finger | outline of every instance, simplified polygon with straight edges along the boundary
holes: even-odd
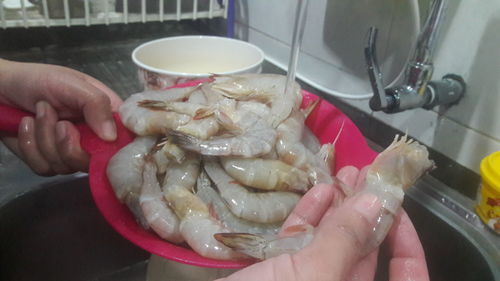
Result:
[[[81,96],[82,102],[81,110],[82,110],[84,118],[86,122],[93,131],[102,139],[108,141],[113,141],[117,138],[116,127],[112,115],[111,106],[111,102],[110,98],[101,91],[96,88],[92,86],[95,90],[85,96]]]
[[[348,275],[347,281],[362,280],[373,280],[376,270],[378,252],[378,248],[377,250],[373,252],[356,263]],[[351,166],[347,166],[339,170],[336,177],[340,180],[344,182],[347,186],[352,188],[353,193],[359,190],[360,183],[364,183],[364,180],[368,167],[363,168],[360,172],[356,167]]]
[[[346,281],[371,280],[373,280],[376,272],[377,265],[378,249],[377,249],[356,263],[348,275]]]
[[[59,121],[56,125],[56,140],[58,152],[63,162],[68,166],[74,171],[88,172],[89,157],[87,153],[81,148],[80,143],[80,135],[78,130],[74,126],[71,122],[67,121]]]
[[[363,257],[361,253],[366,250],[373,234],[373,228],[375,225],[381,209],[381,202],[375,195],[363,192],[355,195],[349,198],[338,208],[329,208],[321,220],[316,230],[315,236],[311,244],[293,256],[294,264],[301,264],[298,273],[300,275],[298,279],[311,280],[344,280],[349,272],[358,261]]]
[[[44,93],[50,103],[56,108],[60,114],[61,118],[75,117],[75,113],[82,115],[90,128],[102,139],[108,141],[112,141],[116,139],[116,129],[112,115],[110,99],[107,94],[84,79],[83,74],[75,75],[74,71],[66,69],[62,69],[58,76],[51,74],[45,78],[46,82]]]
[[[283,230],[286,230],[289,226],[296,225],[308,224],[316,226],[325,212],[333,201],[342,201],[344,197],[340,189],[334,186],[325,184],[318,184],[312,188],[303,196],[282,226],[282,235],[287,235]],[[337,179],[341,180],[345,185],[350,186],[354,184],[357,177],[358,171],[355,167],[347,166],[339,170],[337,174]]]
[[[35,134],[37,145],[43,157],[47,160],[53,171],[59,174],[66,174],[71,172],[70,168],[64,164],[57,150],[55,136],[55,126],[58,120],[57,114],[53,108],[46,101],[39,101],[36,105]]]
[[[358,178],[359,172],[359,171],[356,167],[352,166],[345,166],[338,171],[336,177],[340,182],[339,186],[344,193],[345,196],[352,196],[355,192],[355,185]],[[343,201],[344,200],[340,200],[332,203],[334,207],[336,207],[340,205]]]
[[[282,226],[281,236],[287,236],[286,230],[289,226],[308,224],[316,226],[323,215],[330,205],[333,197],[340,195],[338,190],[331,185],[325,184],[318,184],[312,188],[302,197],[288,217]]]
[[[370,167],[371,166],[364,166],[359,172],[356,182],[353,186],[354,186],[354,192],[358,192],[359,191],[363,188],[365,181],[366,175]]]
[[[35,120],[31,117],[24,117],[21,121],[19,126],[18,137],[18,145],[20,156],[24,161],[36,174],[44,176],[49,176],[55,174],[51,168],[48,161],[46,160],[38,149],[38,147],[35,136]]]
[[[346,185],[349,187],[354,187],[358,178],[359,171],[356,167],[352,166],[346,166],[342,168],[337,172],[336,178],[340,180]]]
[[[119,107],[123,102],[121,98],[112,90],[100,81],[88,75],[82,73],[83,77],[84,81],[85,80],[106,94],[110,99],[111,110],[115,112],[117,112]]]
[[[389,265],[389,275],[391,281],[415,280],[418,281],[428,281],[429,277],[424,252],[417,233],[406,212],[403,210],[396,218],[393,226],[387,236],[388,253],[391,258]]]

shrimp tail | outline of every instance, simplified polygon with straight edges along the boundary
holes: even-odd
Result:
[[[267,246],[267,240],[260,235],[245,233],[214,233],[214,238],[226,246],[236,251],[255,258],[260,259],[266,259],[265,251],[265,247]]]
[[[194,115],[193,120],[200,120],[208,117],[213,115],[214,113],[214,109],[212,108],[206,108],[202,109],[198,109],[195,113],[195,117]]]
[[[153,100],[143,100],[137,102],[138,106],[146,108],[153,110],[161,110],[166,111],[168,108],[167,103],[163,101]]]
[[[307,225],[299,225],[290,227],[285,230],[291,236],[281,237],[277,237],[273,235],[263,235],[244,233],[219,233],[213,235],[215,239],[228,247],[236,251],[257,259],[266,259],[285,254],[293,254],[305,247],[313,240],[313,231],[314,227]]]
[[[199,146],[200,148],[201,141],[197,138],[188,134],[173,130],[171,130],[167,132],[167,133],[174,144],[178,145],[185,149],[195,151],[200,151]]]
[[[328,143],[321,146],[320,150],[317,154],[319,158],[323,160],[327,167],[329,171],[332,171],[334,167],[335,146],[334,143]]]
[[[305,117],[307,118],[310,114],[317,106],[321,100],[319,97],[318,99],[317,99],[313,101],[305,107],[302,111]]]
[[[217,120],[221,126],[232,134],[236,135],[240,134],[244,133],[243,132],[239,126],[225,113],[221,111],[217,111],[216,116]]]

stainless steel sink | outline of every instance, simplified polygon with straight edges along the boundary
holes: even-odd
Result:
[[[44,184],[8,202],[0,207],[0,280],[144,280],[145,263],[149,257],[148,253],[131,244],[115,232],[103,219],[93,203],[85,176],[78,175],[70,177],[65,177],[54,182]],[[123,274],[125,270],[127,278],[113,279],[112,276]]]
[[[149,254],[138,248],[122,238],[105,222],[94,205],[88,188],[86,174],[78,174],[70,176],[62,177],[34,186],[27,192],[0,203],[0,280],[96,280],[145,280],[146,267]],[[467,205],[472,203],[445,193],[447,189],[431,178],[425,178],[412,188],[405,200],[404,207],[412,219],[423,243],[432,280],[500,280],[499,238],[483,227]],[[387,280],[387,259],[382,252],[376,280]],[[0,185],[0,192],[6,184],[3,180]]]

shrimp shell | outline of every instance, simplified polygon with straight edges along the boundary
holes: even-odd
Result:
[[[257,223],[242,219],[236,216],[231,212],[222,198],[212,186],[212,183],[204,171],[202,171],[198,177],[196,195],[208,205],[215,213],[219,221],[226,227],[230,229],[234,232],[239,232],[257,234],[278,234],[282,223],[267,224],[261,223]]]
[[[215,239],[227,246],[248,256],[262,260],[278,256],[284,254],[292,254],[300,250],[309,244],[313,238],[313,227],[309,225],[302,225],[300,226],[294,226],[304,228],[301,232],[289,237],[278,237],[275,235],[260,235],[245,233],[218,233],[214,235]]]
[[[434,168],[434,162],[428,159],[428,152],[425,146],[411,140],[408,140],[406,135],[401,138],[397,135],[391,145],[378,155],[370,167],[367,173],[363,190],[360,192],[366,192],[376,195],[382,203],[382,207],[377,225],[374,228],[374,234],[369,247],[365,250],[368,252],[379,246],[386,236],[393,222],[395,216],[400,208],[404,198],[404,191],[412,185],[426,172]]]
[[[168,206],[166,202],[163,198],[163,194],[157,179],[157,174],[156,176],[157,169],[152,161],[146,161],[143,176],[143,183],[139,200],[141,209],[148,224],[160,237],[174,243],[179,243],[184,241],[179,229],[179,220],[173,211]]]
[[[287,118],[294,109],[298,109],[302,101],[301,89],[298,83],[294,82],[292,91],[285,91],[286,85],[286,76],[271,74],[242,74],[244,75],[215,76],[215,80],[212,85],[212,88],[222,91],[225,95],[235,99],[244,100],[248,100],[269,101],[271,108],[271,114],[272,118],[271,123],[275,129],[281,122]]]
[[[321,147],[317,154],[312,153],[301,141],[303,137],[305,116],[304,112],[300,111],[295,111],[277,127],[278,137],[276,144],[276,150],[281,160],[288,164],[306,171],[308,176],[311,178],[311,183],[315,184],[324,183],[329,184],[334,183],[330,173],[330,161],[334,146],[330,144],[326,144]]]
[[[235,136],[225,137],[216,137],[206,140],[202,140],[193,136],[181,132],[171,131],[170,134],[175,142],[186,149],[198,152],[203,155],[218,156],[226,156],[230,155],[248,157],[254,157],[269,153],[272,149],[275,143],[277,134],[275,130],[268,125],[266,121],[255,114],[251,112],[244,112],[235,123],[236,127],[242,130],[242,133]]]
[[[224,169],[228,174],[239,182],[247,186],[263,190],[288,191],[295,191],[305,193],[311,186],[308,179],[308,175],[303,171],[295,167],[289,165],[279,160],[275,160],[258,158],[247,158],[225,157],[221,157],[220,160]]]
[[[151,150],[157,139],[153,137],[136,137],[133,141],[122,148],[111,158],[107,166],[107,177],[118,199],[126,204],[142,225],[147,226],[139,204],[139,200],[142,183],[143,183],[142,172],[144,168],[144,156]]]
[[[273,192],[251,192],[237,182],[225,172],[223,168],[213,159],[206,157],[203,161],[205,170],[217,188],[217,189],[231,211],[237,216],[250,221],[262,223],[275,223],[284,221],[293,209],[300,198],[297,194],[290,192],[277,191]]]
[[[222,233],[229,232],[229,229],[225,228],[222,224],[210,216],[208,206],[203,203],[201,199],[185,188],[180,186],[174,185],[164,191],[165,197],[174,211],[180,219],[180,231],[184,239],[192,249],[202,256],[211,258],[228,260],[231,259],[242,258],[241,254],[234,251],[216,240],[213,236],[216,233]]]
[[[195,87],[190,87],[188,88],[178,88],[162,91],[148,91],[134,94],[127,98],[124,103],[120,106],[119,111],[120,116],[123,123],[126,127],[138,135],[144,136],[147,135],[155,135],[164,134],[167,129],[176,129],[177,127],[185,124],[192,119],[189,115],[150,109],[139,106],[139,103],[144,100],[152,100],[164,102],[177,100],[189,96]]]

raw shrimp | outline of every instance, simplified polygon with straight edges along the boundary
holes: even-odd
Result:
[[[225,172],[223,168],[213,159],[207,158],[203,159],[204,168],[208,175],[214,183],[217,189],[231,211],[238,217],[255,222],[264,223],[273,223],[282,222],[289,214],[293,209],[301,196],[291,192],[251,192],[237,182]]]
[[[200,162],[201,160],[199,156],[188,152],[185,156],[184,160],[180,163],[172,162],[168,167],[163,184],[163,190],[169,189],[170,186],[180,186],[189,190],[193,190],[200,170]]]
[[[271,124],[275,129],[294,109],[298,109],[302,100],[301,90],[299,85],[295,82],[293,90],[288,93],[285,92],[286,80],[286,76],[270,74],[243,74],[245,75],[214,76],[215,81],[212,84],[212,88],[220,91],[229,97],[240,100],[254,100],[263,101],[270,104],[271,108],[271,113],[272,119]]]
[[[371,240],[364,252],[368,253],[379,245],[383,241],[393,222],[395,216],[401,207],[404,197],[404,191],[412,185],[427,171],[434,167],[434,162],[428,159],[428,151],[424,146],[410,140],[405,136],[400,138],[396,136],[392,144],[376,157],[368,170],[362,190],[360,192],[370,193],[376,195],[382,204],[377,222],[373,230],[374,232]],[[241,252],[260,258],[267,258],[278,254],[285,253],[287,249],[289,254],[293,253],[307,245],[306,241],[311,241],[311,239],[305,239],[306,232],[299,235],[285,238],[270,239],[257,235],[253,235],[237,233],[230,233],[218,234],[214,237],[226,245]],[[286,240],[286,247],[274,247],[280,244],[282,240]]]
[[[173,243],[179,243],[184,241],[184,240],[179,230],[179,220],[174,212],[168,207],[167,202],[163,199],[163,195],[157,177],[157,168],[150,158],[146,156],[149,160],[146,159],[143,175],[143,182],[139,200],[142,212],[148,224],[154,231],[157,234],[162,238]]]
[[[329,162],[333,154],[333,145],[329,144],[326,144],[321,147],[317,154],[314,154],[301,142],[305,126],[304,123],[306,116],[305,112],[298,110],[292,112],[290,116],[286,119],[277,127],[278,137],[276,144],[276,149],[280,159],[286,163],[306,171],[313,184],[323,183],[332,184],[333,180],[330,173],[330,164]]]
[[[382,208],[378,220],[378,224],[375,226],[373,239],[371,242],[371,249],[367,249],[368,251],[380,245],[392,225],[395,216],[401,207],[404,197],[404,192],[411,186],[426,172],[434,168],[434,162],[428,159],[429,154],[426,147],[412,140],[408,140],[406,135],[402,137],[396,136],[391,145],[378,155],[368,170],[362,192],[372,193],[378,197],[382,203]]]
[[[215,135],[219,132],[220,127],[219,123],[214,116],[208,116],[210,117],[205,117],[201,119],[194,119],[187,123],[176,128],[176,131],[193,137],[203,141],[206,140]]]
[[[186,124],[192,119],[189,115],[159,110],[154,110],[142,107],[138,104],[143,100],[172,101],[181,100],[189,96],[195,87],[190,87],[188,88],[176,88],[163,91],[149,91],[135,94],[126,99],[119,109],[120,116],[123,123],[126,127],[138,135],[153,135],[164,134],[167,129],[175,129],[179,126]]]
[[[213,110],[208,106],[201,104],[197,104],[188,102],[176,101],[169,101],[147,100],[143,100],[138,102],[138,106],[154,110],[172,111],[181,114],[185,114],[191,116],[192,118],[199,119],[203,118],[213,113]]]
[[[315,153],[319,152],[321,145],[318,139],[310,129],[306,126],[305,126],[302,133],[301,141],[307,149],[308,149],[313,153]]]
[[[229,232],[229,229],[225,228],[221,223],[211,216],[207,205],[201,199],[191,192],[189,186],[191,182],[196,182],[197,174],[193,180],[182,176],[178,182],[173,182],[170,180],[176,178],[172,175],[171,179],[167,178],[163,187],[164,196],[180,220],[180,231],[184,239],[193,250],[204,257],[219,259],[230,259],[241,258],[240,254],[225,246],[214,238],[213,234],[221,232]],[[193,164],[197,161],[193,159],[191,164],[187,166]],[[179,173],[182,168],[179,166]],[[190,161],[188,157],[185,161]]]
[[[198,104],[209,104],[208,101],[207,96],[206,98],[205,93],[202,89],[202,88],[205,83],[203,83],[197,86],[199,87],[189,96],[188,101],[188,102]]]
[[[197,184],[196,194],[200,199],[204,201],[215,214],[217,219],[226,227],[235,232],[258,234],[277,234],[279,231],[282,223],[275,223],[271,224],[257,223],[242,219],[236,216],[231,212],[222,198],[212,186],[212,183],[204,171],[202,171],[198,177]]]
[[[241,112],[241,114],[237,114],[237,120],[223,120],[219,117],[219,122],[225,123],[224,128],[232,127],[242,131],[234,136],[225,137],[221,136],[212,138],[207,140],[202,140],[193,136],[183,133],[174,131],[169,133],[174,137],[174,141],[186,149],[194,151],[204,155],[221,156],[234,155],[232,156],[254,157],[259,156],[270,152],[275,144],[277,132],[262,118],[251,112]]]
[[[245,233],[218,233],[214,235],[216,240],[233,249],[251,257],[263,260],[281,255],[282,254],[288,254],[297,252],[309,244],[312,240],[314,238],[313,227],[309,225],[297,225],[289,228],[296,228],[295,233],[287,229],[288,232],[292,234],[292,236],[286,237],[279,237],[276,235],[264,235]]]
[[[163,138],[156,144],[154,150],[158,150],[154,153],[155,158],[157,154],[163,155],[166,159],[167,165],[170,160],[173,160],[179,163],[183,162],[185,158],[185,151],[175,144],[169,139],[167,138]],[[166,172],[166,168],[165,166],[165,171],[162,172]],[[158,162],[157,165],[158,167]]]
[[[224,169],[229,175],[242,184],[262,190],[289,191],[295,191],[304,193],[312,186],[309,181],[307,173],[295,167],[289,165],[279,160],[256,158],[221,157],[220,160]]]
[[[142,174],[144,166],[144,157],[151,149],[154,145],[156,141],[156,137],[136,137],[133,142],[130,143],[118,151],[110,160],[107,167],[107,177],[117,197],[120,201],[125,203],[134,214],[143,224],[145,223],[139,203],[140,192],[143,180],[142,178]]]

